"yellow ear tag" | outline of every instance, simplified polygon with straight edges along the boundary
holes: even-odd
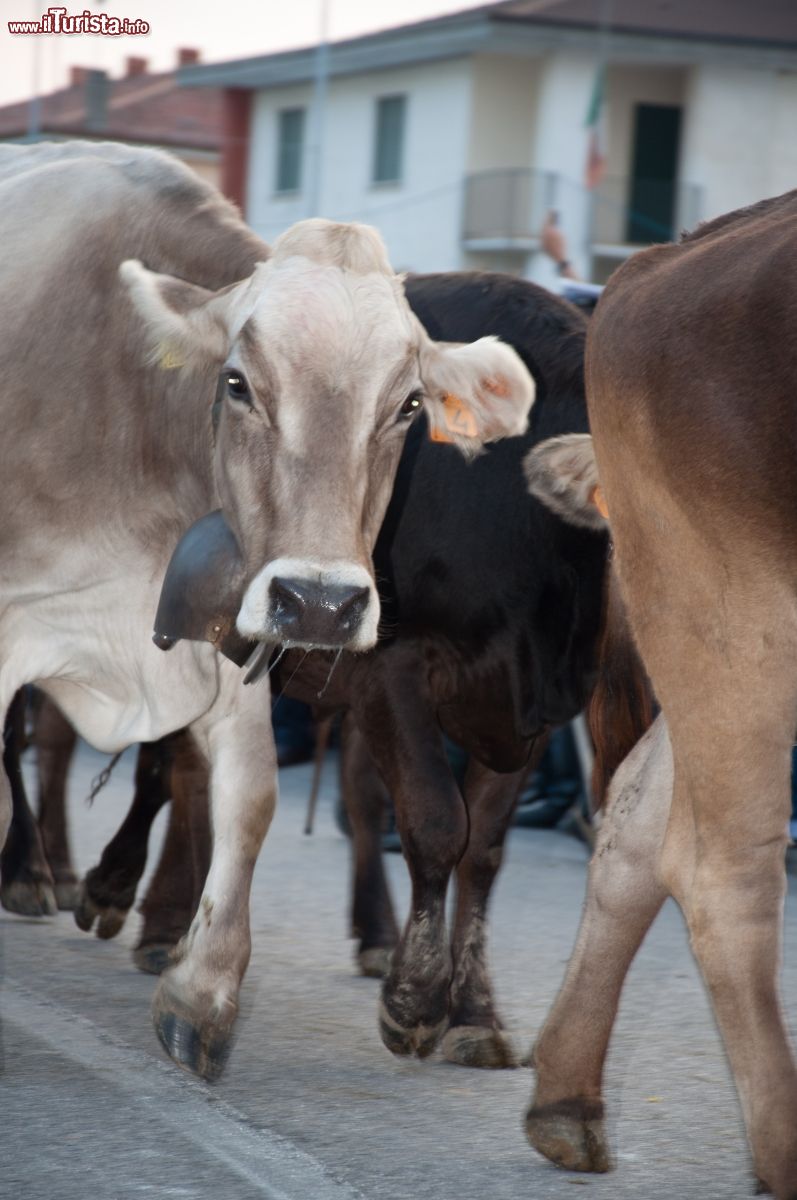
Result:
[[[450,393],[445,393],[442,398],[443,408],[443,417],[446,428],[450,434],[475,439],[478,434],[478,427],[474,415],[463,401],[458,397]],[[434,427],[431,431],[430,436],[432,441],[448,443],[455,439],[447,435],[445,431]]]
[[[178,356],[175,352],[166,342],[160,344],[159,351],[159,365],[162,370],[173,370],[181,368],[185,365],[185,361]]]
[[[603,518],[608,521],[609,517],[608,509],[602,489],[599,484],[594,486],[590,494],[590,501],[595,507]]]

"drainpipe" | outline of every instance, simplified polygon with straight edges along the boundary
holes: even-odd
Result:
[[[315,54],[314,87],[312,110],[312,142],[310,152],[310,176],[308,190],[308,202],[307,217],[320,216],[323,164],[324,130],[328,90],[329,70],[329,46],[328,37],[330,0],[320,0],[320,37]]]
[[[246,89],[230,88],[224,90],[223,133],[220,179],[220,189],[240,210],[246,217],[246,186],[247,182],[252,93]]]

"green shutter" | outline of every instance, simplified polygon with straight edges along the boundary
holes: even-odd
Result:
[[[276,182],[276,193],[300,191],[301,186],[302,166],[304,143],[305,110],[301,108],[281,110],[278,114],[278,136]]]
[[[391,183],[400,182],[402,177],[403,150],[406,109],[406,95],[382,97],[377,100],[373,176],[373,183]]]

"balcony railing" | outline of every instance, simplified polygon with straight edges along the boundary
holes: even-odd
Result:
[[[464,189],[463,224],[463,241],[470,243],[506,243],[507,248],[522,247],[528,243],[535,243],[548,209],[554,206],[556,176],[552,173],[524,168],[483,171],[466,177]]]
[[[538,244],[539,233],[550,209],[570,210],[575,199],[579,206],[587,205],[591,244],[595,247],[626,247],[672,240],[684,229],[693,228],[701,218],[702,189],[691,184],[638,180],[628,177],[608,177],[592,192],[551,172],[525,168],[480,171],[465,178],[462,238],[468,248],[491,247],[498,249],[533,250]]]
[[[591,217],[591,240],[594,245],[644,245],[675,240],[683,229],[692,229],[701,219],[702,188],[694,184],[634,179],[629,177],[611,176],[605,178],[592,194]]]

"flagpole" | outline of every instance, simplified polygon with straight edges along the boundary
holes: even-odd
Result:
[[[318,216],[321,203],[325,114],[328,90],[329,70],[329,30],[330,0],[320,0],[320,36],[315,55],[314,88],[312,111],[312,135],[310,183],[308,189],[308,217]]]

